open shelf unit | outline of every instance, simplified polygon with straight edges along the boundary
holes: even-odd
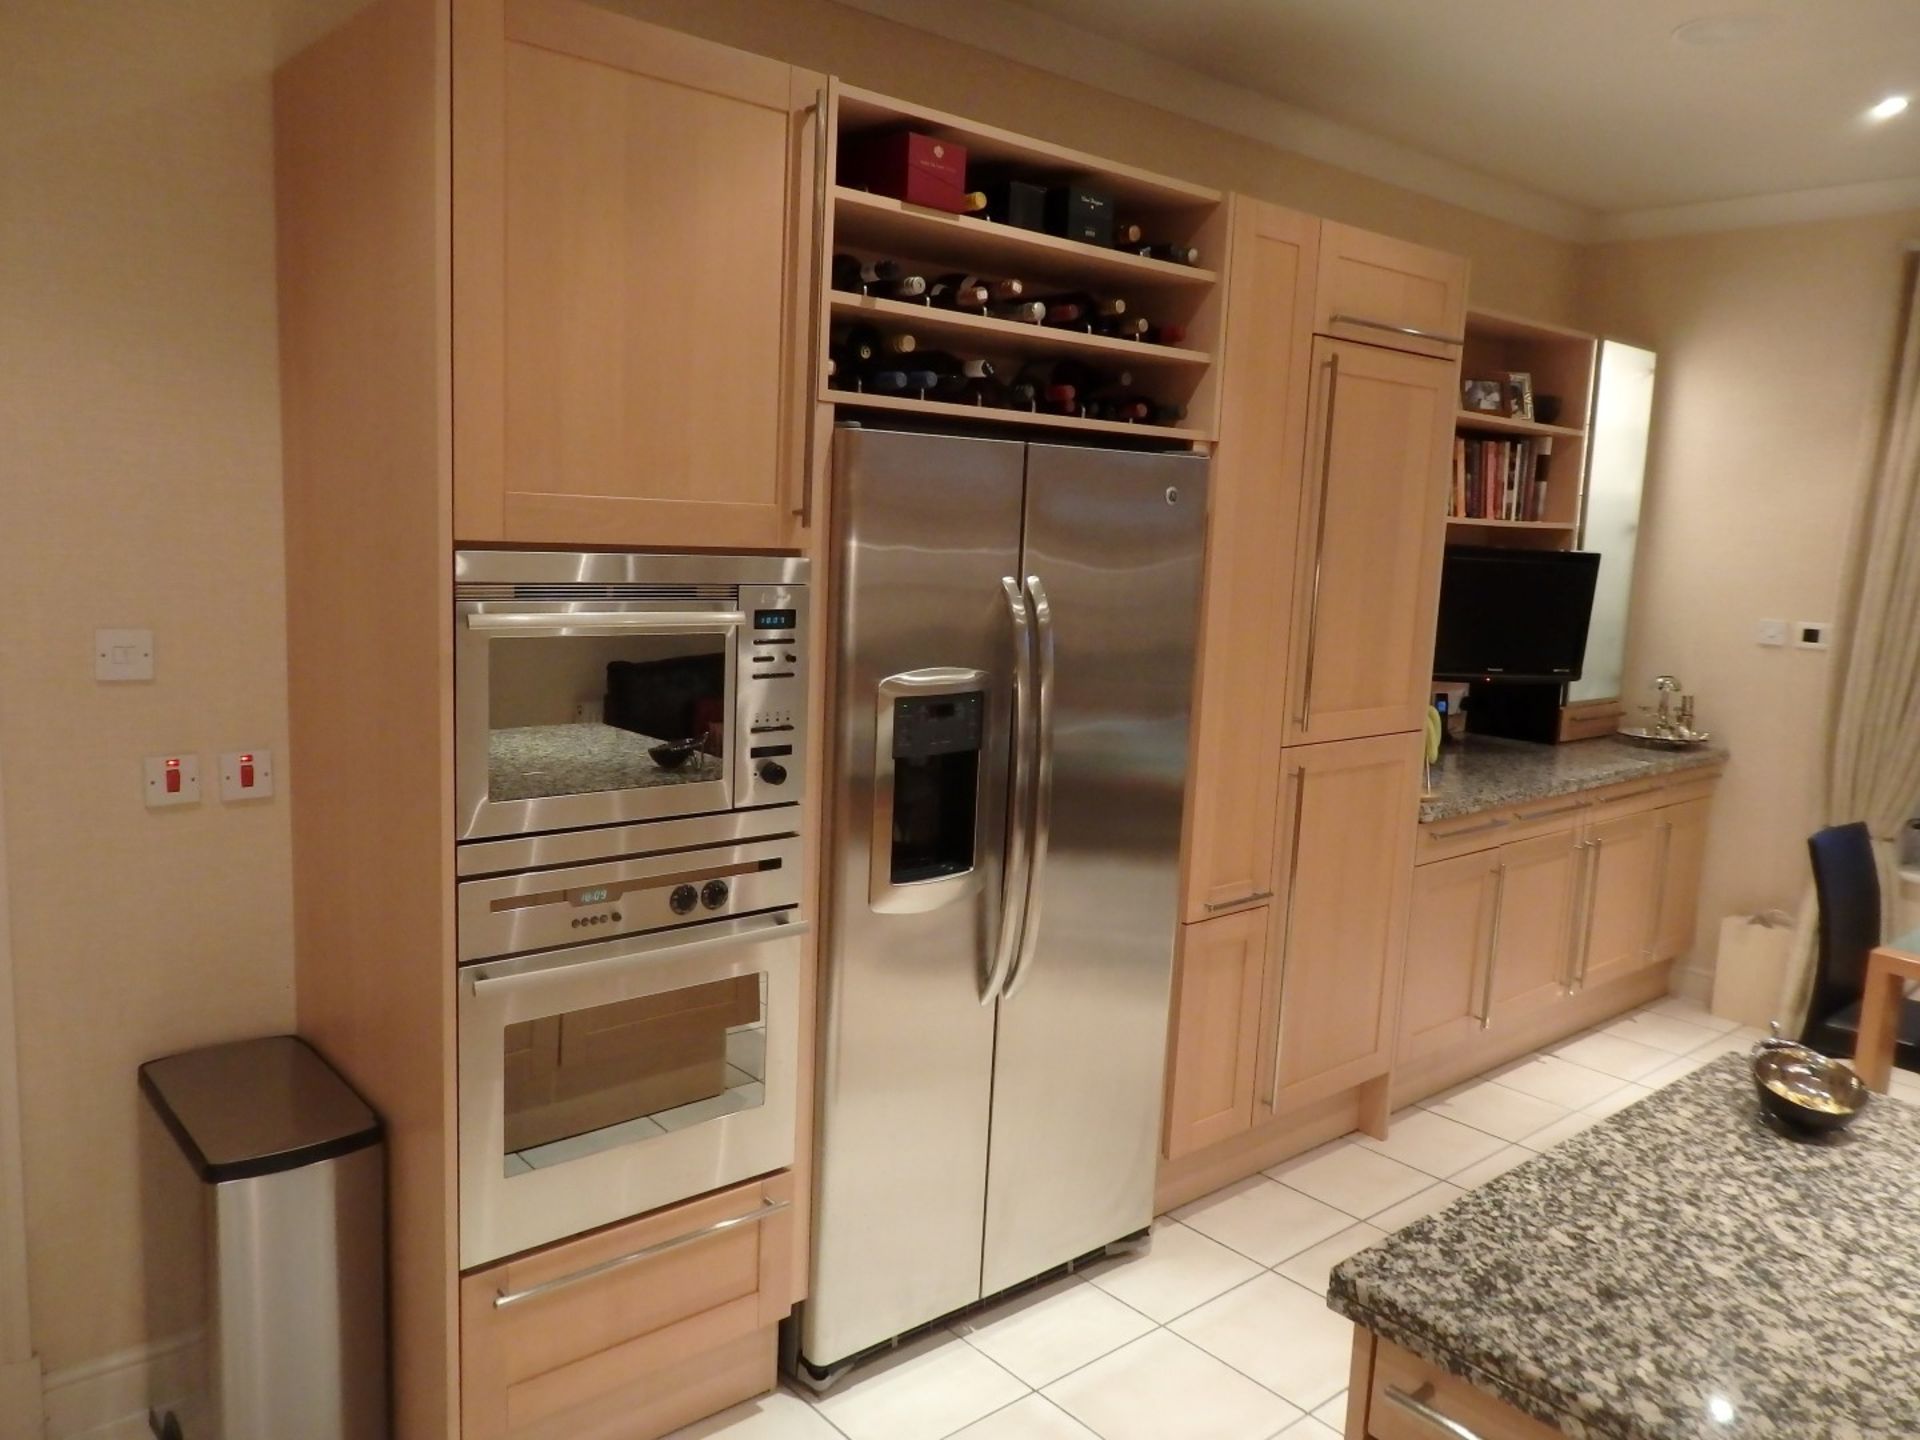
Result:
[[[852,87],[835,87],[821,264],[822,310],[817,358],[817,400],[832,406],[1187,444],[1209,443],[1217,433],[1217,372],[1228,226],[1227,199],[1216,191]],[[1119,218],[1141,223],[1152,240],[1198,247],[1202,265],[1182,265],[968,215],[954,215],[834,183],[846,142],[902,128],[929,134],[967,148],[969,187],[978,188],[983,177],[1011,177],[1043,184],[1077,181],[1112,195]],[[853,325],[869,326],[883,335],[911,334],[919,348],[992,361],[998,379],[1007,379],[1026,366],[1073,360],[1111,376],[1130,373],[1124,393],[1187,411],[1177,424],[1132,423],[855,390],[826,371],[835,338]],[[1025,282],[1028,297],[1079,291],[1126,300],[1128,314],[1185,329],[1179,346],[1161,345],[832,289],[833,255],[892,260],[929,277],[952,271]]]
[[[1578,543],[1597,342],[1594,335],[1491,311],[1469,310],[1460,372],[1462,383],[1477,380],[1505,381],[1512,372],[1529,374],[1537,410],[1543,397],[1560,404],[1553,423],[1463,408],[1456,413],[1455,431],[1458,445],[1474,449],[1475,457],[1499,465],[1511,447],[1522,447],[1520,474],[1546,481],[1541,501],[1518,513],[1525,518],[1490,518],[1483,512],[1455,513],[1450,491],[1448,536],[1451,541],[1567,549]],[[1465,454],[1457,447],[1456,466]]]

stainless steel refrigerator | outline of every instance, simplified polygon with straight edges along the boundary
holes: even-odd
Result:
[[[1207,467],[1204,457],[840,427],[835,433],[833,741],[812,1279],[800,1320],[799,1355],[814,1378],[877,1344],[1148,1227],[1158,1151],[1198,602],[1204,555]]]

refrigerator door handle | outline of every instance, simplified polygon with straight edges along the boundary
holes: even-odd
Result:
[[[1034,723],[1030,742],[1034,756],[1032,794],[1028,802],[1030,826],[1018,953],[1003,990],[1010,1000],[1031,976],[1037,941],[1043,881],[1049,852],[1053,781],[1053,708],[1055,684],[1055,647],[1050,603],[1039,575],[1026,576],[1036,650]]]
[[[992,1005],[999,997],[1018,954],[1022,931],[1029,861],[1028,838],[1031,764],[1027,736],[1031,727],[1033,642],[1030,612],[1018,580],[1009,575],[1001,580],[1012,624],[1013,658],[1013,719],[1010,746],[1012,777],[998,933],[980,995],[981,1006]]]

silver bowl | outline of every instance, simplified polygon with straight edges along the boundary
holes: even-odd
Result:
[[[1764,1109],[1786,1125],[1805,1130],[1829,1132],[1847,1127],[1866,1106],[1870,1091],[1848,1065],[1803,1045],[1777,1038],[1759,1042],[1752,1052],[1751,1067],[1758,1097]]]

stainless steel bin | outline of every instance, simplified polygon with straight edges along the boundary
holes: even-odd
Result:
[[[389,1435],[385,1284],[384,1154],[380,1119],[315,1050],[296,1036],[276,1036],[205,1048],[147,1062],[139,1070],[140,1087],[173,1146],[149,1123],[143,1172],[150,1324],[163,1313],[165,1330],[154,1338],[189,1360],[164,1368],[149,1403],[149,1425],[162,1440],[384,1440]]]

